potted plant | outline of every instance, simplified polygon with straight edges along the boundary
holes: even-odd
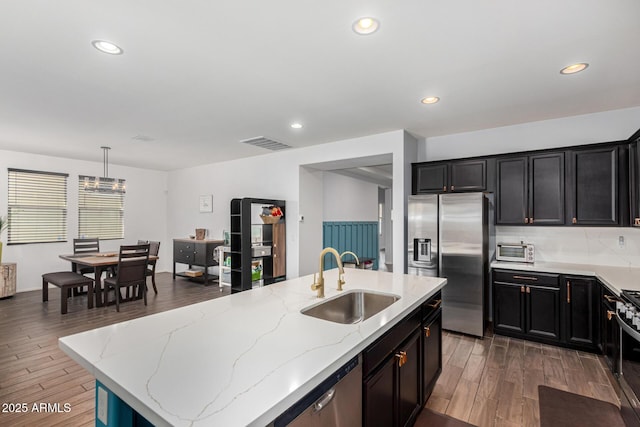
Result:
[[[2,260],[2,254],[3,244],[1,240],[2,232],[7,228],[8,224],[8,219],[5,217],[0,216],[0,264]]]

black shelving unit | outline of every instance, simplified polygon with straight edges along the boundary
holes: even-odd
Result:
[[[285,201],[281,200],[254,198],[243,198],[241,199],[232,199],[230,209],[231,222],[230,241],[231,271],[231,292],[235,293],[252,289],[254,285],[251,272],[253,260],[261,259],[263,267],[262,279],[265,286],[286,279],[286,272],[280,271],[274,276],[274,224],[252,223],[252,206],[279,206],[284,214],[277,226],[283,229],[286,216]],[[261,256],[252,256],[252,226],[262,226],[262,245],[272,247],[271,255]],[[284,259],[282,251],[278,254]]]

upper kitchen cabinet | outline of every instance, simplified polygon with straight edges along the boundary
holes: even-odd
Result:
[[[439,163],[437,164],[413,164],[412,178],[412,194],[439,193],[446,192],[448,181],[448,165],[445,163]]]
[[[425,194],[436,193],[459,192],[483,191],[487,190],[487,159],[476,159],[474,160],[466,160],[432,163],[413,164],[413,186],[412,190],[413,194]]]
[[[628,165],[627,156],[628,150],[618,145],[609,145],[596,148],[569,151],[571,163],[568,179],[571,184],[570,205],[570,213],[571,223],[575,225],[586,225],[612,226],[624,224],[622,216],[628,216],[628,210],[624,208],[628,200],[625,189],[628,189],[627,172]]]
[[[497,159],[497,186],[496,223],[502,225],[521,225],[525,224],[542,225],[561,225],[565,223],[565,168],[565,152],[550,152],[526,156],[501,158]]]

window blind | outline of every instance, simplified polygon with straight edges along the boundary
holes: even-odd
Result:
[[[78,187],[78,237],[83,238],[118,239],[124,238],[124,193],[86,190],[84,187],[85,176],[79,176]]]
[[[8,215],[9,219],[8,236],[8,244],[42,243],[66,241],[67,231],[67,174],[16,169],[8,169]]]

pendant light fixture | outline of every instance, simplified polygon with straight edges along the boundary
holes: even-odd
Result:
[[[103,177],[80,176],[81,181],[83,181],[83,187],[85,191],[107,193],[118,194],[122,194],[126,193],[126,185],[124,179],[109,178],[108,173],[108,153],[111,148],[106,146],[99,147],[103,150]]]

